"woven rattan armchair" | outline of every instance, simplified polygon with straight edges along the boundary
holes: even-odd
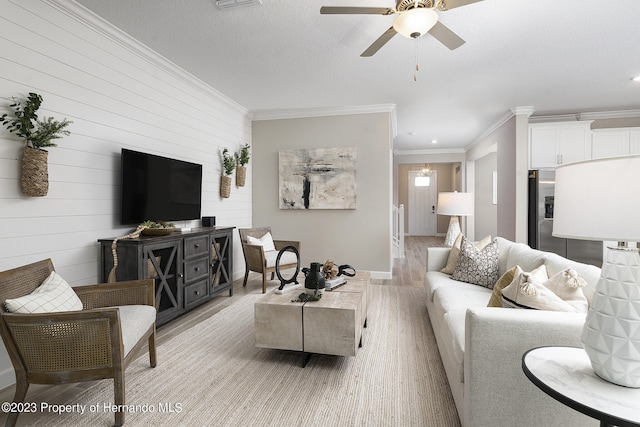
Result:
[[[301,244],[297,241],[279,240],[273,239],[276,251],[264,251],[262,246],[247,243],[247,235],[256,238],[261,238],[267,233],[271,233],[271,227],[256,228],[238,229],[243,250],[246,268],[243,285],[246,286],[248,277],[250,271],[256,272],[262,274],[262,293],[266,292],[266,280],[267,273],[271,273],[271,280],[274,280],[276,256],[279,250],[287,246],[294,246],[299,252]],[[285,252],[286,258],[289,262],[282,262],[280,266],[281,270],[296,268],[297,264],[297,260],[291,259],[292,252]]]
[[[83,310],[40,314],[19,314],[6,312],[4,301],[30,294],[54,271],[52,260],[48,259],[0,273],[0,298],[3,308],[0,318],[0,333],[15,369],[16,387],[14,402],[23,402],[30,383],[45,384],[60,384],[114,378],[114,404],[125,406],[125,368],[134,359],[137,352],[148,342],[151,368],[156,366],[155,325],[155,314],[143,306],[154,306],[154,280],[144,280],[84,286],[73,288],[83,305]],[[130,313],[140,310],[146,314],[142,323],[139,316],[125,315],[125,310],[116,306],[129,306],[126,311]],[[121,426],[124,422],[124,411],[115,412],[115,426]],[[14,426],[19,413],[13,412],[8,415],[6,426]]]

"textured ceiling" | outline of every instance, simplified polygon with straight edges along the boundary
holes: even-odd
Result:
[[[467,42],[458,49],[451,52],[428,34],[416,41],[397,35],[372,58],[358,56],[393,23],[393,16],[359,15],[319,15],[320,6],[394,6],[393,0],[263,0],[263,4],[220,10],[212,0],[78,0],[78,2],[253,112],[310,108],[351,107],[381,104],[396,104],[398,134],[393,144],[396,150],[449,149],[465,147],[506,116],[512,107],[533,106],[537,115],[635,109],[640,109],[640,83],[633,83],[630,78],[640,74],[640,0],[487,0],[440,13],[440,20]],[[414,81],[416,54],[420,68]]]

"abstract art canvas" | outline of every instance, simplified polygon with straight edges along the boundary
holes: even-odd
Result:
[[[341,147],[337,148],[322,148],[279,151],[279,209],[356,209],[356,167],[357,147]]]

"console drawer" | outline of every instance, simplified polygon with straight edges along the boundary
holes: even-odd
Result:
[[[207,276],[209,272],[209,262],[208,258],[204,257],[185,262],[185,267],[184,271],[185,277],[185,283],[189,284],[188,283],[203,276]]]
[[[209,240],[208,236],[197,236],[199,237],[184,238],[184,257],[189,258],[201,255],[207,254],[209,249]]]
[[[206,279],[197,282],[193,284],[189,285],[184,288],[184,295],[185,307],[189,307],[189,306],[202,301],[206,300],[208,287],[208,282]]]

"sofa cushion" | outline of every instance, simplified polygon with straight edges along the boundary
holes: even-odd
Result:
[[[543,285],[543,283],[530,273],[524,272],[520,272],[510,284],[502,290],[503,300],[503,307],[510,308],[518,308],[544,310],[554,311],[577,312],[575,308],[564,301],[559,297],[550,289]]]
[[[459,258],[452,276],[453,279],[483,286],[492,289],[499,277],[498,272],[498,247],[496,239],[481,250],[478,249],[469,241],[463,236]]]
[[[125,306],[118,306],[121,325],[124,354],[126,356],[156,320],[156,311],[153,306],[145,305],[127,305]]]
[[[517,265],[521,267],[523,271],[527,272],[531,271],[544,264],[550,253],[544,252],[530,248],[528,245],[521,243],[512,243],[510,247],[506,263],[506,268],[509,269]]]
[[[9,312],[26,314],[71,311],[78,311],[83,309],[82,303],[76,294],[66,281],[54,271],[53,271],[43,283],[30,294],[18,298],[5,300],[5,306]]]
[[[502,302],[502,290],[506,287],[511,284],[515,277],[523,272],[519,266],[516,266],[504,273],[493,287],[493,291],[487,307],[503,307]],[[541,265],[530,273],[542,280],[547,280],[547,274],[545,266]]]
[[[456,239],[449,253],[449,254],[446,266],[440,271],[446,274],[453,274],[458,260],[461,247],[462,237],[464,236],[461,232]],[[477,247],[475,248],[482,249],[491,242],[491,237],[492,236],[488,235],[474,245]]]
[[[465,310],[471,307],[486,307],[491,294],[490,290],[470,284],[466,285],[470,288],[464,289],[453,287],[442,287],[436,290],[434,295],[433,304],[436,315],[443,316],[445,313],[457,310]]]
[[[293,252],[289,251],[285,251],[282,255],[280,261],[280,265],[283,266],[289,264],[297,264],[297,256]],[[275,267],[276,263],[277,256],[279,252],[275,250],[273,251],[265,251],[265,259],[267,268]]]

